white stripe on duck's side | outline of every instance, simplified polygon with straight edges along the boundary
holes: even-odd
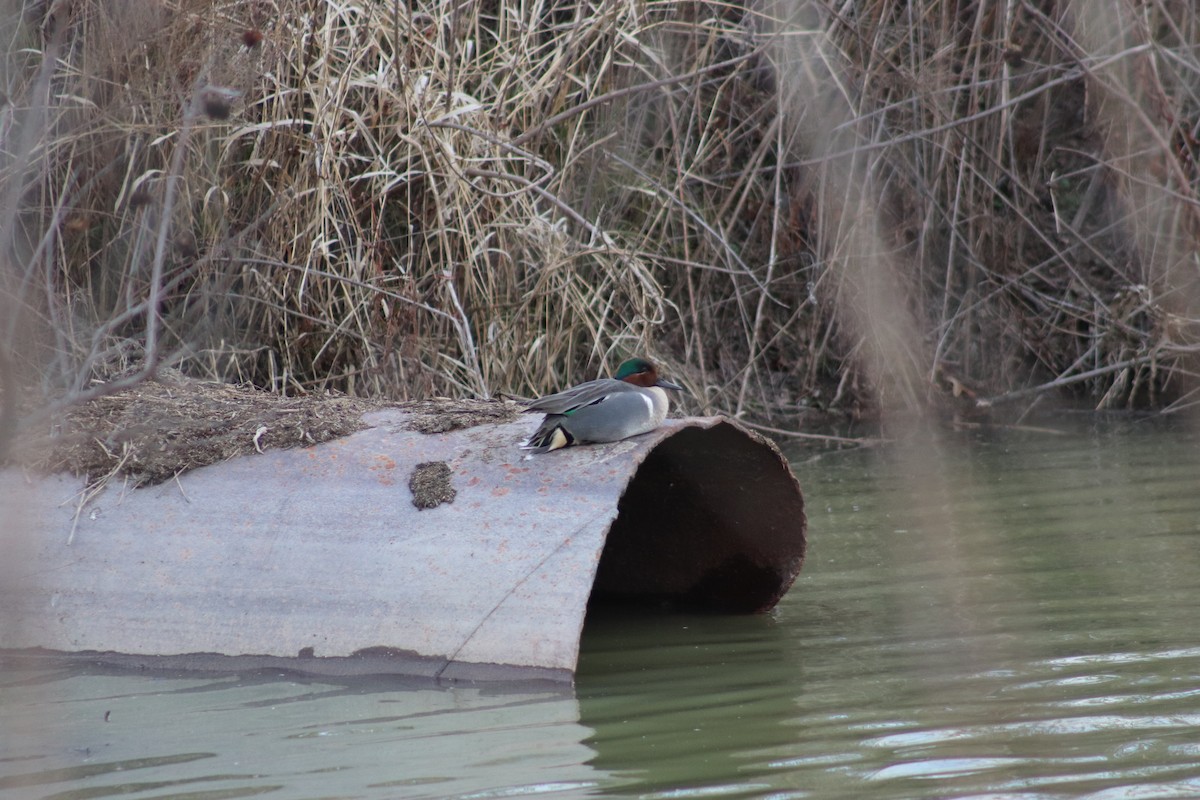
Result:
[[[536,452],[546,452],[577,444],[609,442],[617,441],[654,430],[663,422],[669,409],[669,398],[665,390],[682,390],[678,385],[659,378],[655,366],[645,359],[635,358],[622,363],[614,379],[603,378],[587,382],[558,393],[527,402],[526,412],[540,412],[546,414],[540,426],[522,446]]]
[[[649,413],[653,416],[658,416],[658,397],[651,398],[645,395],[639,395],[648,407]],[[669,409],[669,399],[661,389],[657,389],[657,393],[662,395],[663,402]],[[662,414],[662,418],[665,418],[665,408]],[[658,424],[661,424],[662,419],[660,418]],[[649,390],[654,392],[654,389]]]

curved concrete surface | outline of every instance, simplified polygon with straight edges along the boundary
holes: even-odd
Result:
[[[366,416],[371,427],[344,438],[302,449],[268,451],[193,470],[161,485],[130,490],[115,481],[79,509],[83,480],[66,475],[33,478],[15,469],[0,470],[0,497],[7,512],[9,563],[0,574],[0,647],[142,666],[201,669],[284,668],[314,673],[401,673],[449,679],[540,677],[571,679],[590,598],[672,600],[730,612],[760,612],[773,606],[794,581],[804,559],[806,523],[800,487],[774,444],[720,417],[670,420],[659,431],[631,440],[529,456],[517,446],[537,422],[531,418],[428,435],[408,430],[402,410],[385,410]]]

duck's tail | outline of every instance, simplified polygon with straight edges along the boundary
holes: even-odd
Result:
[[[522,446],[523,449],[531,450],[538,453],[547,452],[575,444],[575,437],[561,425],[561,420],[547,418]]]

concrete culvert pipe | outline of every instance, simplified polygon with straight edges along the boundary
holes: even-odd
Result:
[[[249,451],[136,489],[117,472],[101,487],[66,472],[37,473],[15,465],[0,470],[0,500],[6,510],[8,564],[0,576],[0,647],[10,655],[97,660],[137,666],[196,669],[282,668],[320,674],[399,673],[446,679],[572,678],[589,600],[668,601],[736,613],[767,611],[786,592],[801,568],[805,549],[805,515],[800,487],[774,444],[726,419],[671,420],[651,434],[612,444],[577,447],[531,457],[518,447],[537,422],[506,404],[446,402],[389,407],[360,413],[354,432],[301,448],[262,447],[271,430],[289,423],[287,414],[245,420]]]

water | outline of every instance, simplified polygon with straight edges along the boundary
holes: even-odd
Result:
[[[1011,433],[955,439],[911,452],[894,449],[829,454],[796,465],[810,507],[810,557],[799,581],[774,614],[762,617],[598,614],[589,620],[576,688],[543,685],[433,688],[392,679],[330,682],[275,674],[191,677],[75,669],[34,672],[8,666],[0,676],[0,789],[6,796],[46,798],[239,798],[575,797],[1134,798],[1200,797],[1200,447],[1190,432],[1158,423],[1118,423],[1060,435]]]

